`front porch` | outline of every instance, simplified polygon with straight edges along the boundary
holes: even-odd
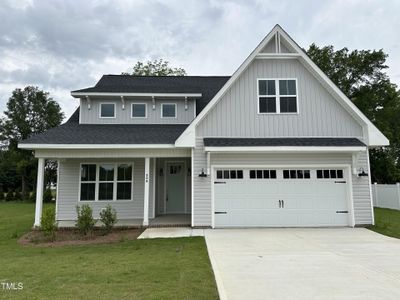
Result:
[[[85,204],[90,205],[93,211],[93,217],[97,220],[102,209],[109,204],[117,211],[117,226],[138,227],[174,227],[191,226],[191,159],[187,150],[183,156],[181,150],[163,157],[162,152],[155,157],[121,157],[114,153],[112,158],[104,157],[104,151],[101,158],[94,155],[90,157],[77,157],[71,154],[66,157],[57,157],[58,164],[56,202],[56,217],[59,227],[74,227],[76,220],[76,207]],[[44,173],[45,159],[55,159],[51,157],[38,157],[39,152],[37,152],[38,162],[35,220],[34,227],[40,227],[43,202]],[[101,226],[100,220],[96,225]]]

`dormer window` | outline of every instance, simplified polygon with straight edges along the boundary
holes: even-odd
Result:
[[[132,118],[146,118],[147,116],[147,104],[145,103],[132,103]]]
[[[100,103],[100,118],[115,118],[115,103]]]
[[[295,114],[298,112],[297,97],[297,83],[296,79],[258,79],[258,112],[261,114],[283,114],[281,113]]]
[[[176,114],[177,106],[175,103],[162,103],[161,106],[161,117],[164,118],[176,118]]]

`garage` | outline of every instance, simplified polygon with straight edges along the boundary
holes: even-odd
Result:
[[[312,168],[303,167],[265,168],[256,167],[242,168],[218,167],[213,168],[213,187],[214,227],[307,227],[330,226],[348,226],[352,224],[348,176],[346,167],[330,167]]]

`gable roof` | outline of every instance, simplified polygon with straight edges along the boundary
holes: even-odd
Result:
[[[62,145],[66,148],[77,148],[92,145],[110,145],[114,148],[116,144],[129,146],[130,145],[173,145],[178,137],[188,125],[176,124],[167,125],[163,124],[153,124],[149,125],[135,124],[79,124],[79,107],[66,123],[57,127],[48,130],[43,133],[34,135],[18,144],[20,148],[33,148],[34,145],[40,144],[42,148],[58,148]]]
[[[225,84],[201,112],[197,116],[177,140],[175,145],[179,147],[195,147],[195,130],[197,125],[218,102],[246,69],[254,59],[259,58],[266,59],[295,58],[299,60],[314,76],[327,90],[353,117],[363,128],[364,135],[368,146],[384,146],[389,145],[389,141],[376,127],[354,104],[321,70],[307,55],[301,47],[277,24],[267,35],[239,67]],[[277,53],[262,53],[263,49],[267,46],[269,42],[275,40]],[[287,49],[290,49],[289,53],[279,51],[281,40]]]
[[[207,104],[228,80],[230,76],[143,76],[121,75],[103,75],[94,87],[77,90],[71,92],[71,95],[75,97],[82,97],[82,94],[88,94],[95,95],[101,93],[135,93],[180,94],[199,94],[202,96],[196,98],[196,112],[199,113]]]

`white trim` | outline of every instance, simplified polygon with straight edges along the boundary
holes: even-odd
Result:
[[[165,102],[167,103],[161,103],[160,117],[163,119],[177,119],[177,103],[169,103]],[[167,117],[163,116],[163,109],[164,105],[174,105],[175,109],[175,116],[173,117]]]
[[[194,227],[194,148],[192,148],[191,151],[191,227]]]
[[[38,161],[37,181],[36,188],[36,197],[35,212],[35,216],[34,227],[41,227],[41,223],[43,204],[44,180],[45,158],[39,158]]]
[[[174,144],[18,144],[18,148],[23,149],[167,149],[176,148]]]
[[[147,103],[132,102],[131,105],[131,110],[130,115],[131,119],[144,119],[148,118]],[[144,105],[145,107],[145,116],[143,117],[137,117],[133,116],[133,106],[135,105]]]
[[[116,117],[116,103],[114,102],[100,102],[99,105],[99,118],[102,119],[115,119]],[[106,105],[107,104],[112,104],[114,107],[114,116],[110,117],[105,117],[101,116],[102,105]]]
[[[78,98],[80,97],[91,96],[121,96],[130,97],[128,96],[137,97],[174,97],[172,98],[181,97],[202,97],[202,93],[123,93],[101,92],[71,92],[71,96]]]
[[[300,55],[299,60],[302,62],[312,70],[319,76],[321,81],[325,82],[332,90],[337,97],[338,102],[342,103],[343,107],[353,115],[353,117],[361,123],[366,134],[365,139],[368,146],[384,146],[389,145],[389,141],[355,105],[340,90],[316,65],[279,25],[276,25],[261,42],[251,53],[219,91],[180,136],[175,143],[177,146],[184,147],[195,147],[195,129],[197,125],[214,106],[222,97],[255,58],[273,37],[278,32],[288,44]]]
[[[347,164],[314,164],[310,163],[305,165],[304,164],[272,165],[271,164],[265,165],[211,165],[211,209],[211,227],[215,229],[215,202],[214,191],[215,169],[222,168],[228,169],[232,168],[237,169],[263,168],[268,169],[275,169],[294,168],[292,167],[300,168],[304,168],[312,170],[316,170],[318,168],[343,168],[347,169],[347,179],[345,176],[347,187],[347,196],[349,215],[349,226],[353,227],[355,226],[354,205],[352,189],[352,184],[351,165]],[[277,176],[278,179],[278,173]]]
[[[114,162],[116,161],[110,162],[106,161],[102,162],[88,162],[86,161],[79,164],[79,176],[78,199],[78,203],[111,203],[111,202],[115,203],[119,203],[134,202],[134,161],[122,161]],[[95,183],[95,200],[80,200],[81,194],[81,183]],[[99,183],[110,183],[113,183],[113,200],[99,200]],[[117,181],[118,165],[128,164],[132,166],[132,181],[127,181]],[[117,200],[117,188],[118,182],[131,182],[131,199],[121,199]],[[81,175],[82,165],[96,165],[96,177],[95,181],[81,181]],[[100,165],[113,165],[114,169],[113,180],[111,181],[99,181],[99,175]]]
[[[56,223],[58,220],[58,214],[59,208],[58,210],[59,200],[59,185],[61,181],[60,180],[60,159],[58,159],[57,162],[57,180],[56,193],[55,213],[55,217]]]
[[[372,180],[371,173],[370,164],[369,149],[366,150],[367,160],[367,165],[368,163],[367,171],[369,176],[368,177],[369,191],[370,199],[371,209],[372,225],[375,225],[375,219],[373,202],[372,187],[371,178]]]
[[[365,151],[366,147],[361,146],[345,147],[331,147],[327,146],[323,147],[313,146],[262,146],[258,147],[254,146],[245,146],[243,147],[204,147],[204,152],[352,152]]]
[[[167,160],[169,161],[164,161],[164,193],[163,197],[164,205],[164,214],[186,214],[187,212],[186,208],[187,204],[186,205],[187,199],[187,172],[186,161],[179,160],[173,161],[171,161]],[[174,163],[183,165],[182,173],[183,171],[184,179],[184,205],[183,212],[168,212],[167,209],[166,197],[167,189],[167,176],[168,172],[167,165],[170,164],[176,164]]]
[[[297,78],[257,78],[257,113],[260,115],[298,115],[299,113],[299,102],[298,83]],[[280,110],[280,98],[282,97],[295,97],[296,99],[296,112],[283,112],[283,114]],[[295,82],[296,94],[292,95],[280,95],[280,90],[279,81],[281,81],[282,80],[294,80]],[[276,112],[260,112],[260,97],[271,98],[275,97]],[[259,92],[259,84],[260,80],[267,81],[274,81],[275,83],[275,95],[260,95]]]
[[[152,193],[153,198],[152,196],[153,205],[152,210],[152,214],[151,218],[155,218],[155,214],[156,196],[156,162],[157,158],[154,157],[153,160],[153,169],[152,167],[153,174],[152,178],[153,182],[152,191],[153,195]]]
[[[143,226],[148,226],[149,224],[149,201],[150,183],[149,185],[150,179],[150,159],[149,157],[145,157],[145,168],[144,177],[145,175],[144,182],[144,192],[143,219]]]

